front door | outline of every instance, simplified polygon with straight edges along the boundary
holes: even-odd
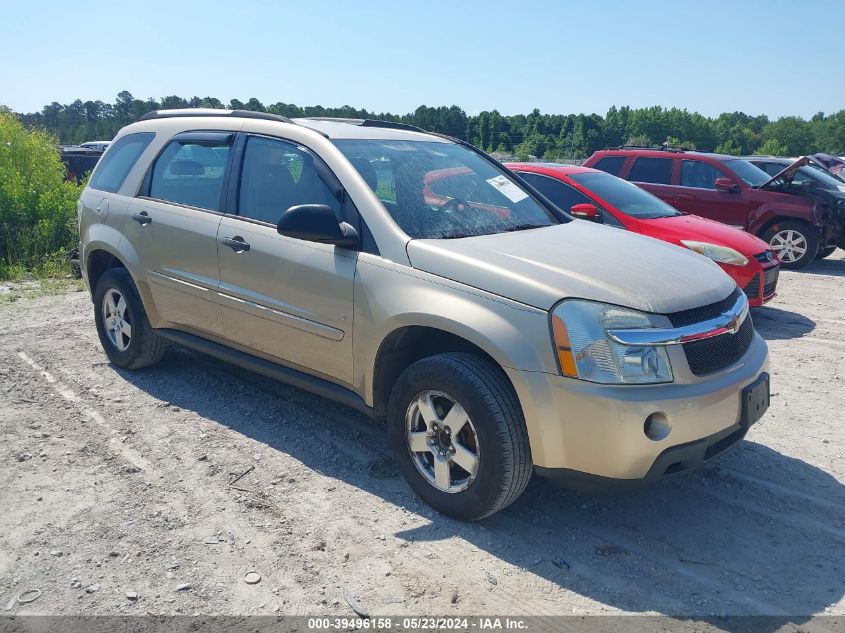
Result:
[[[155,307],[165,320],[164,327],[173,326],[199,333],[223,334],[222,316],[216,295],[219,279],[217,235],[221,217],[219,211],[224,195],[224,183],[234,134],[217,132],[189,133],[176,135],[156,159],[141,189],[140,195],[133,200],[129,209],[124,234],[139,256]]]
[[[300,240],[279,235],[275,226],[286,208],[301,204],[328,204],[340,217],[344,210],[314,166],[315,157],[306,149],[289,142],[251,135],[246,139],[237,198],[238,217],[224,216],[218,231],[218,245],[221,282],[219,293],[226,338],[263,356],[348,384],[352,384],[352,346],[353,292],[357,253],[339,247]]]
[[[745,228],[748,213],[747,204],[738,184],[736,191],[727,191],[717,190],[714,183],[717,178],[730,178],[730,176],[709,163],[696,160],[682,160],[679,186],[676,189],[676,200],[671,204],[681,211],[707,218],[740,228]]]

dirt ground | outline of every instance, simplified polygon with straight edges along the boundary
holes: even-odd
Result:
[[[393,467],[383,428],[349,409],[185,350],[174,350],[159,367],[132,374],[108,365],[94,330],[91,299],[82,291],[0,303],[0,608],[7,614],[353,614],[350,600],[373,615],[536,614],[766,614],[791,619],[808,614],[845,614],[845,389],[845,252],[802,271],[782,273],[778,299],[753,312],[754,324],[770,343],[773,406],[741,445],[698,474],[632,493],[596,496],[567,491],[535,478],[522,498],[507,510],[478,524],[464,524],[439,516],[418,501]],[[17,604],[14,597],[31,589],[42,592],[32,603]],[[261,575],[256,585],[244,581],[252,570]]]

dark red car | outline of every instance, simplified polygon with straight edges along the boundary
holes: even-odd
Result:
[[[511,163],[506,165],[562,209],[576,216],[639,233],[693,250],[712,259],[736,281],[737,285],[745,291],[751,306],[759,306],[774,297],[779,273],[778,258],[765,242],[750,234],[701,217],[681,213],[642,189],[609,174],[593,169],[549,163]]]
[[[794,185],[788,174],[781,178],[773,178],[747,161],[732,156],[688,151],[621,148],[595,152],[584,164],[633,182],[681,211],[711,219],[745,230],[763,239],[777,252],[785,268],[801,268],[814,260],[819,252],[834,246],[845,247],[845,197],[827,194]]]

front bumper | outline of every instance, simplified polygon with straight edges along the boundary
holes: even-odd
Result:
[[[755,333],[751,346],[737,363],[706,377],[694,377],[686,367],[682,350],[677,345],[669,352],[676,378],[674,383],[657,385],[601,385],[539,372],[506,369],[519,397],[528,428],[533,460],[539,473],[600,482],[604,479],[621,480],[613,483],[623,487],[641,484],[667,474],[665,469],[680,461],[679,472],[691,470],[683,463],[701,465],[744,437],[745,430],[740,429],[742,389],[755,381],[768,367],[768,353],[766,343]],[[670,428],[669,434],[659,440],[649,439],[644,430],[645,420],[655,412],[663,415]]]
[[[534,467],[538,475],[555,481],[569,488],[590,492],[600,492],[632,489],[698,470],[708,462],[732,448],[744,438],[748,429],[736,424],[719,432],[696,441],[670,447],[659,454],[643,478],[637,479],[623,479],[606,477],[564,468],[552,468]]]
[[[750,307],[760,307],[775,297],[780,267],[778,263],[768,262],[764,263],[754,258],[745,266],[741,267],[719,264],[722,269],[730,275],[747,296]]]

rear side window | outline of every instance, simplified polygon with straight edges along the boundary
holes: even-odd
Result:
[[[715,190],[715,179],[725,177],[725,175],[711,165],[705,162],[689,160],[683,160],[681,174],[681,186]]]
[[[155,162],[150,180],[149,196],[156,199],[212,210],[219,210],[223,179],[231,146],[228,142],[174,141],[170,142]]]
[[[156,135],[151,132],[141,133],[129,134],[121,138],[110,146],[102,158],[89,183],[91,188],[114,193],[119,190],[129,172],[135,164],[137,160]]]
[[[671,184],[672,170],[672,159],[650,158],[641,157],[636,159],[629,173],[628,180],[635,182],[651,183],[658,184]]]
[[[593,167],[595,169],[600,170],[615,176],[619,176],[626,160],[626,156],[607,156],[600,159]]]
[[[588,203],[592,204],[592,201],[587,197],[573,188],[559,181],[546,176],[532,173],[523,172],[519,172],[519,175],[538,190],[562,210],[566,212],[570,211],[572,206],[577,204]]]

